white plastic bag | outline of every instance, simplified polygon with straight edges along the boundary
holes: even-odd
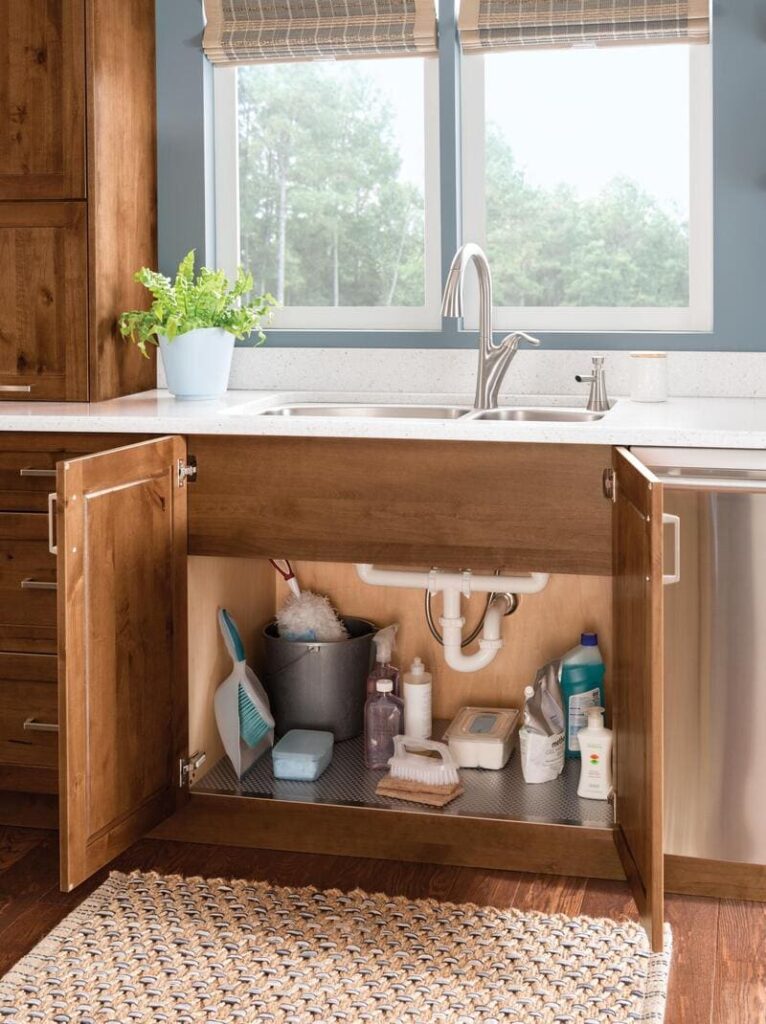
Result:
[[[565,755],[564,732],[546,735],[531,730],[523,725],[519,731],[522,773],[526,783],[542,783],[555,780],[563,771]]]

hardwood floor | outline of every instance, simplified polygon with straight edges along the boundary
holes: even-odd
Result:
[[[382,861],[378,861],[143,840],[111,865],[121,870],[155,870],[160,872],[260,879],[283,885],[314,885],[321,888],[364,889],[408,896],[557,912],[617,917],[632,916],[637,912],[625,883]],[[671,895],[666,897],[666,916],[674,931],[674,950],[666,1024],[762,1024],[766,1019],[766,907],[762,904]],[[107,876],[106,870],[70,894],[58,891],[57,837],[52,832],[0,827],[0,974],[6,971]]]

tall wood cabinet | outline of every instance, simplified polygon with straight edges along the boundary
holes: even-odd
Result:
[[[101,400],[154,387],[154,365],[120,337],[115,327],[118,313],[147,301],[142,288],[131,279],[138,266],[156,263],[156,189],[154,0],[0,0],[0,267],[0,400]]]

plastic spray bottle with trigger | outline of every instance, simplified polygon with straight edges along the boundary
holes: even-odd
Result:
[[[378,631],[372,638],[376,649],[375,662],[368,677],[366,691],[368,699],[377,692],[376,687],[378,680],[385,679],[391,680],[393,687],[393,692],[396,697],[401,697],[400,670],[392,662],[393,652],[395,648],[396,635],[399,628],[399,624],[393,624]]]

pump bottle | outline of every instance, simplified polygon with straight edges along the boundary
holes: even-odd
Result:
[[[612,731],[604,727],[604,707],[588,707],[586,711],[588,721],[586,727],[579,732],[579,740],[581,756],[581,767],[578,796],[589,799],[608,800],[612,790]]]

